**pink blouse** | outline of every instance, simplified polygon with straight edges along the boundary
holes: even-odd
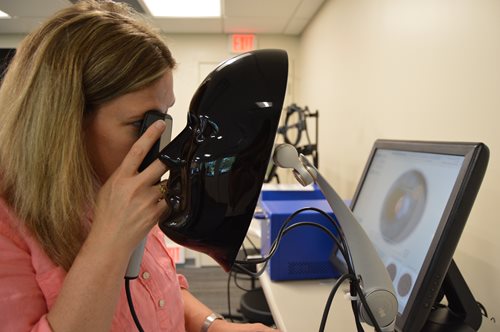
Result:
[[[4,201],[0,198],[0,319],[1,329],[7,331],[34,331],[41,332],[52,331],[45,316],[54,303],[62,286],[66,273],[63,269],[55,265],[45,253],[36,240],[23,229],[18,219]],[[163,233],[156,227],[149,233],[139,277],[130,282],[132,298],[136,312],[145,331],[185,331],[183,302],[181,288],[187,288],[188,284],[184,276],[176,274],[175,265],[166,248]],[[137,331],[128,307],[124,287],[123,287],[112,325],[112,331]]]

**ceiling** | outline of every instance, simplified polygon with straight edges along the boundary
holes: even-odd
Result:
[[[155,25],[166,33],[245,33],[299,35],[321,6],[324,0],[221,0],[222,6],[222,18],[151,18]],[[0,34],[26,34],[35,28],[48,17],[58,10],[65,7],[79,0],[0,0],[0,10],[9,14],[13,18],[0,19]],[[148,15],[141,0],[123,0],[139,11]]]

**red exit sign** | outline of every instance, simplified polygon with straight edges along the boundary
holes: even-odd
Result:
[[[255,43],[256,39],[254,34],[235,34],[231,35],[231,52],[234,53],[241,53],[251,51],[255,49]]]

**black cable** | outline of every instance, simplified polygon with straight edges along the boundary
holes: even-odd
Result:
[[[344,280],[348,279],[350,280],[351,296],[355,296],[357,295],[366,311],[373,325],[376,332],[381,332],[380,327],[366,301],[366,299],[360,288],[359,281],[354,275],[350,274],[344,274],[338,279],[328,297],[323,314],[321,322],[319,331],[323,332],[326,325],[328,314],[330,310],[331,304],[336,293],[341,284]],[[352,306],[357,328],[358,331],[364,331],[359,319],[359,313],[356,300],[352,300]]]
[[[228,274],[227,291],[228,311],[228,313],[221,313],[221,314],[224,318],[229,319],[232,323],[236,318],[236,320],[241,322],[245,322],[245,320],[243,316],[239,315],[233,315],[231,311],[231,302],[230,297],[231,299],[230,292],[230,287],[231,273],[234,273],[234,271],[230,271]]]
[[[320,325],[319,332],[323,332],[325,328],[328,316],[333,299],[338,289],[343,282],[344,281],[353,277],[355,278],[355,276],[350,274],[345,274],[340,277],[339,277],[334,285],[334,286],[330,293],[326,303],[325,306]]]
[[[246,240],[250,243],[252,247],[255,251],[259,251],[259,250],[256,245],[255,245],[251,239],[247,234],[246,236]]]
[[[230,283],[232,271],[230,270],[228,275],[227,288],[227,297],[228,313],[228,317],[232,323],[233,321],[234,323],[233,318],[231,311],[231,307],[230,292]]]
[[[358,332],[364,332],[364,330],[361,324],[359,312],[358,303],[356,299],[357,295],[357,292],[351,278],[350,285],[351,305],[351,306],[355,320],[356,327]]]
[[[242,249],[244,253],[245,257],[249,256],[248,255],[248,254],[245,247],[243,246],[241,246]]]
[[[309,207],[308,210],[315,211],[319,213],[329,220],[337,231],[338,233],[344,249],[347,253],[348,259],[346,259],[346,264],[348,268],[348,272],[355,275],[354,271],[354,267],[352,263],[352,258],[350,250],[344,233],[337,219],[335,214],[332,212],[333,213],[333,217],[324,211],[318,208],[313,207]],[[351,267],[351,270],[349,270],[349,267]]]
[[[359,317],[359,313],[358,304],[356,300],[351,300],[351,307],[354,315],[356,327],[358,332],[364,332],[364,330],[361,324],[360,318]]]
[[[239,273],[238,271],[234,271],[233,269],[233,272],[237,275],[237,279],[239,280],[250,281],[255,279],[243,273]],[[243,276],[239,275],[242,274]]]
[[[263,274],[269,260],[273,256],[277,249],[282,237],[291,230],[300,226],[306,226],[306,225],[319,228],[328,234],[337,244],[339,246],[341,245],[339,241],[333,234],[329,229],[322,225],[312,222],[299,222],[287,227],[280,232],[277,237],[273,243],[273,246],[268,256],[261,259],[256,259],[255,261],[251,260],[245,261],[237,261],[245,263],[252,262],[257,263],[265,263],[261,270],[255,273],[245,268],[241,265],[239,265],[243,263],[238,263],[237,266],[253,277],[257,277]],[[343,249],[339,249],[344,254],[345,256],[345,252]]]
[[[134,307],[130,290],[130,279],[126,278],[125,279],[125,287],[127,299],[130,311],[133,318],[135,324],[139,332],[144,332],[144,331],[140,323],[135,311]]]
[[[477,301],[476,302],[480,309],[482,313],[482,315],[486,317],[487,318],[488,318],[488,314],[486,309],[484,305],[481,302]]]
[[[242,286],[238,283],[238,272],[234,272],[234,276],[233,277],[234,283],[236,286],[238,288],[243,291],[248,292],[252,290],[250,289],[248,289]],[[244,279],[242,280],[251,281],[251,279],[250,279]]]
[[[371,309],[368,305],[368,304],[359,284],[359,280],[357,278],[354,283],[354,287],[356,288],[357,294],[363,306],[363,307],[366,311],[373,325],[376,332],[382,332],[377,320],[375,318]]]
[[[250,275],[256,277],[260,276],[264,271],[267,263],[276,251],[287,226],[297,215],[305,211],[315,211],[321,214],[333,223],[332,224],[339,234],[340,240],[343,245],[339,244],[338,240],[334,235],[332,238],[337,244],[339,250],[342,254],[346,262],[348,272],[355,275],[353,266],[345,236],[338,222],[325,212],[317,208],[309,207],[305,207],[294,212],[284,221],[275,239],[272,244],[269,252],[267,256],[262,258],[246,260],[244,261],[236,260],[235,264],[244,271]],[[265,263],[261,270],[255,273],[244,268],[241,264],[247,264],[252,263],[256,264]]]
[[[250,276],[257,278],[261,276],[264,273],[268,263],[268,260],[264,261],[262,266],[261,269],[256,272],[254,272],[246,268],[243,264],[239,263],[235,263],[234,266],[241,270]],[[244,264],[253,263],[251,262],[247,262]],[[255,263],[255,264],[259,264],[263,262],[257,262],[259,263]],[[267,257],[265,258],[269,258],[271,257]]]

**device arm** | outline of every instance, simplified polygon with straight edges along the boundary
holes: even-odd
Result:
[[[350,250],[353,266],[356,274],[361,280],[361,287],[367,302],[379,325],[383,331],[393,331],[398,309],[397,300],[392,282],[384,265],[371,241],[348,207],[328,182],[312,164],[303,156],[298,154],[294,146],[287,144],[282,144],[276,147],[273,158],[275,165],[286,168],[292,168],[296,179],[304,186],[316,182],[332,209],[344,234]],[[358,300],[362,320],[373,326],[365,309]]]

